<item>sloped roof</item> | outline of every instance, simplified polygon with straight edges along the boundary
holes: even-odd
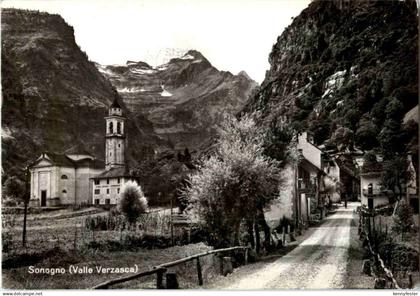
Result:
[[[320,172],[321,174],[326,175],[326,173],[317,166],[311,162],[307,159],[303,157],[300,157],[299,160],[299,164],[302,165],[307,166],[311,168],[316,171]]]
[[[92,178],[95,179],[111,178],[126,177],[137,177],[131,173],[127,167],[119,167],[117,168],[112,168],[108,170],[107,170],[100,174]]]
[[[110,107],[111,108],[120,108],[121,110],[121,107],[117,99],[116,97]]]
[[[60,166],[75,167],[75,165],[73,161],[70,158],[63,154],[61,154],[53,153],[49,152],[44,153],[49,157],[54,164]]]
[[[63,154],[47,152],[43,152],[45,153],[42,153],[41,158],[39,158],[31,163],[29,167],[33,167],[35,165],[41,160],[46,159],[50,159],[50,161],[54,164],[52,165],[59,166],[70,167],[74,168],[87,166],[92,167],[96,169],[103,169],[105,166],[104,161],[99,159],[84,158],[76,161],[71,159],[67,155]]]

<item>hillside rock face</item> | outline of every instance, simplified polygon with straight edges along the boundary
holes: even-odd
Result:
[[[315,141],[321,143],[335,137],[339,128],[344,128],[355,136],[355,145],[369,150],[378,146],[379,137],[388,116],[392,116],[390,109],[396,100],[402,103],[403,115],[418,104],[418,39],[417,10],[415,1],[354,1],[336,0],[334,1],[314,1],[306,8],[278,38],[269,56],[270,68],[257,94],[250,102],[246,110],[260,110],[263,123],[277,121],[289,122],[297,130],[311,130],[315,135]]]
[[[228,72],[220,71],[213,67],[207,59],[198,51],[190,50],[181,57],[172,59],[167,63],[154,68],[143,62],[128,61],[125,65],[115,65],[105,66],[97,64],[97,68],[105,77],[109,79],[132,113],[143,113],[153,125],[153,129],[158,136],[171,142],[176,150],[180,150],[186,148],[195,149],[206,143],[214,133],[214,128],[224,111],[232,113],[236,113],[243,109],[252,91],[257,85],[244,71],[235,76]]]
[[[103,117],[107,114],[108,107],[115,97],[121,100],[113,87],[75,43],[73,28],[68,25],[59,15],[12,9],[2,9],[2,86],[3,94],[2,117],[2,161],[5,174],[21,175],[20,169],[43,150],[60,152],[80,142],[98,158],[104,159],[104,145],[105,125]],[[166,144],[154,135],[151,124],[143,115],[127,112],[130,149],[128,155],[132,163],[153,152],[154,147]]]

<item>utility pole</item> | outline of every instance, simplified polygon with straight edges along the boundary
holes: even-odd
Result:
[[[24,203],[24,218],[23,222],[22,241],[22,246],[25,247],[26,247],[26,231],[27,217],[28,205],[30,198],[30,190],[29,186],[30,182],[30,175],[29,168],[28,165],[25,169],[25,184]]]

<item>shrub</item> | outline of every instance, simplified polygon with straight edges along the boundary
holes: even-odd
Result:
[[[404,233],[409,232],[412,228],[414,224],[413,217],[413,211],[410,205],[404,204],[403,204],[398,207],[396,211],[396,215],[394,218],[394,224],[392,228],[395,232],[400,233]]]
[[[134,181],[129,181],[124,184],[121,193],[121,197],[118,206],[119,210],[123,213],[129,223],[132,224],[137,220],[141,213],[146,212],[147,208],[147,201],[140,186]]]

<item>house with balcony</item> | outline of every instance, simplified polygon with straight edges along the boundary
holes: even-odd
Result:
[[[297,186],[295,211],[296,211],[299,223],[306,225],[311,218],[311,215],[319,214],[321,219],[324,214],[325,193],[324,178],[327,174],[324,170],[325,157],[323,151],[315,144],[312,136],[308,132],[304,132],[297,135],[297,147],[299,155],[297,170]]]
[[[371,209],[389,204],[389,199],[387,195],[385,190],[382,189],[381,182],[381,178],[383,170],[382,164],[374,161],[375,162],[364,163],[361,168],[360,178],[361,198],[361,204]]]

